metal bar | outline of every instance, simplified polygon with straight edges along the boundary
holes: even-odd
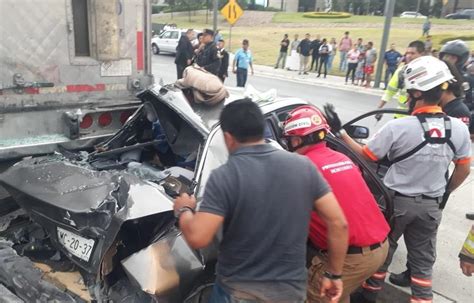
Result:
[[[218,0],[213,0],[213,31],[216,32],[217,28],[217,24],[218,8]]]
[[[387,0],[385,7],[385,18],[384,29],[380,49],[380,55],[377,64],[376,74],[375,77],[374,88],[379,88],[383,72],[384,60],[383,60],[387,47],[390,29],[392,17],[394,12],[395,4],[396,0]]]
[[[144,16],[145,24],[144,28],[145,32],[145,75],[151,75],[152,73],[152,58],[151,54],[152,54],[151,50],[152,28],[152,13],[151,0],[145,0],[145,18]]]
[[[232,52],[232,27],[234,26],[230,25],[229,32],[229,52]]]

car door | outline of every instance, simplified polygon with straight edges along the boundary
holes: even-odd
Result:
[[[178,45],[178,43],[182,35],[186,34],[185,33],[181,31],[173,31],[170,38],[170,46],[171,50],[170,52],[176,53],[176,49]]]
[[[374,163],[370,163],[357,154],[345,143],[340,139],[329,133],[326,139],[328,147],[334,150],[342,153],[349,157],[359,168],[363,177],[377,202],[388,223],[390,223],[393,215],[394,208],[391,194],[386,186],[384,185],[382,180],[388,167],[386,162]],[[352,137],[356,139],[366,139],[370,135],[368,128],[357,125],[361,120],[368,119],[374,119],[371,121],[376,121],[374,117],[377,113],[386,114],[403,114],[407,111],[396,109],[383,109],[372,111],[357,117],[342,126],[348,133]],[[286,116],[289,110],[283,108],[281,111],[277,111],[266,118],[267,124],[267,128],[271,126],[271,131],[266,130],[266,134],[272,134],[276,137],[273,138],[283,145],[280,139],[282,135],[282,123],[286,120]]]
[[[158,42],[158,47],[159,47],[161,51],[167,52],[171,52],[170,51],[169,41],[172,33],[172,31],[165,31],[160,37],[160,38]]]

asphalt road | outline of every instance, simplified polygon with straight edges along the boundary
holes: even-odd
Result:
[[[274,79],[255,75],[253,76],[249,75],[247,84],[252,86],[261,91],[265,91],[273,88],[277,89],[278,95],[285,97],[298,97],[306,100],[318,106],[322,106],[326,103],[333,103],[343,119],[349,119],[372,110],[376,107],[379,97],[371,95],[359,93],[354,93],[344,90],[340,90],[327,87],[311,85],[278,79]],[[153,73],[155,76],[155,81],[159,83],[160,77],[165,84],[176,81],[176,71],[173,55],[163,54],[153,56],[152,63]],[[236,87],[236,79],[234,74],[230,73],[228,78],[225,83],[227,86]]]

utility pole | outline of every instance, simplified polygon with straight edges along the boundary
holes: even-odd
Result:
[[[213,31],[215,32],[217,29],[217,24],[218,8],[218,0],[213,0]]]
[[[418,14],[420,9],[421,1],[422,0],[418,0],[417,3],[416,13]]]
[[[385,14],[385,18],[384,29],[380,49],[380,55],[377,62],[377,66],[374,85],[375,88],[379,88],[383,72],[384,59],[385,51],[387,48],[388,41],[391,24],[391,21],[393,16],[395,5],[395,0],[387,0],[386,2],[384,16]]]

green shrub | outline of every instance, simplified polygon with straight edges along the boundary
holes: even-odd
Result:
[[[152,5],[152,14],[157,14],[163,11],[167,8],[168,8],[168,6],[158,5]]]
[[[465,41],[474,41],[474,34],[472,35],[462,35],[460,36],[447,34],[443,34],[441,35],[432,35],[433,50],[434,49],[441,49],[441,48],[446,42],[458,39]],[[422,42],[424,39],[422,36],[420,39]]]
[[[303,14],[303,17],[308,18],[315,18],[330,19],[345,18],[349,18],[353,15],[352,14],[344,12],[308,12]]]
[[[184,12],[200,10],[207,9],[205,3],[192,3],[188,5],[184,4],[183,4],[172,6],[167,6],[166,9],[165,9],[162,11],[166,13],[177,12]]]
[[[271,7],[265,7],[261,5],[248,5],[247,11],[248,10],[259,11],[276,12],[281,12],[281,10],[277,8]]]

